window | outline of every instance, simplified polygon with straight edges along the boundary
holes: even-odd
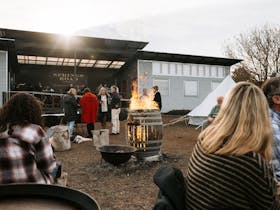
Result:
[[[95,60],[83,59],[82,59],[79,65],[79,67],[93,67],[93,65],[94,65],[96,61]]]
[[[107,68],[111,63],[111,61],[105,60],[97,60],[94,66],[94,68]]]
[[[169,71],[171,72],[169,72],[171,76],[176,76],[176,65],[174,63],[170,63],[169,66]]]
[[[96,60],[87,59],[69,58],[51,57],[35,56],[17,55],[18,61],[18,63],[25,64],[47,65],[60,66],[76,66],[74,65],[81,67],[93,67],[93,66],[96,62]],[[121,68],[125,63],[126,62],[120,61],[113,61],[110,67],[111,68]],[[102,66],[104,66],[104,62],[102,60],[101,62]],[[106,63],[111,63],[111,61],[106,61]]]
[[[218,69],[218,76],[219,78],[223,78],[224,76],[224,68],[221,66],[219,66]]]
[[[191,64],[191,69],[190,76],[197,77],[198,75],[197,68],[197,64]]]
[[[198,81],[184,81],[184,92],[185,96],[198,96]]]
[[[79,65],[80,59],[79,59],[67,58],[69,59],[64,59],[63,66],[75,66],[76,65],[77,67],[78,63]],[[57,61],[58,63],[58,58]],[[56,65],[55,63],[54,65]]]
[[[188,63],[165,62],[161,61],[152,61],[152,71],[153,75],[171,76],[175,76],[196,77],[207,77],[218,78],[222,78],[225,73],[224,68],[225,67],[220,66],[222,69],[222,73],[218,71],[219,66],[214,66],[202,64]]]
[[[176,64],[176,72],[178,76],[181,76],[182,75],[182,71],[183,65],[181,64]]]
[[[54,57],[48,57],[47,59],[47,63],[45,64],[50,65],[56,65],[56,64],[58,60],[58,58]]]
[[[44,65],[46,62],[46,57],[42,57],[38,56],[37,55],[36,64],[40,65]]]
[[[168,96],[169,94],[169,80],[158,79],[154,79],[153,82],[153,86],[157,85],[159,88],[159,90],[162,96]]]
[[[190,76],[191,75],[190,72],[190,64],[184,64],[183,67],[183,75],[186,76]]]
[[[204,66],[202,65],[197,66],[199,67],[198,75],[199,77],[203,77],[205,74],[204,70]]]
[[[211,66],[207,65],[205,67],[205,77],[210,77],[210,67]]]
[[[153,75],[160,75],[161,71],[161,66],[160,62],[152,62],[152,69]]]
[[[211,84],[211,90],[214,90],[219,86],[220,82],[214,81],[212,81]]]
[[[213,78],[217,78],[218,77],[217,72],[217,67],[215,66],[211,66],[210,73],[212,74],[210,76]]]
[[[168,63],[162,63],[161,66],[161,74],[164,75],[168,75],[169,71],[169,67]]]
[[[109,67],[110,68],[116,69],[120,69],[125,63],[124,61],[113,61]]]
[[[58,65],[62,65],[64,60],[64,58],[59,58],[57,64]]]

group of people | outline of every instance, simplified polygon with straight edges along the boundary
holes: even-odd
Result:
[[[71,87],[64,98],[64,111],[65,115],[64,120],[69,128],[71,141],[75,139],[73,133],[74,129],[75,121],[77,121],[77,113],[79,109],[81,112],[81,122],[86,124],[87,126],[88,137],[92,137],[92,130],[94,130],[94,123],[99,119],[102,129],[106,129],[106,123],[111,117],[112,129],[111,134],[116,135],[120,134],[120,122],[119,117],[121,110],[121,102],[120,97],[117,86],[111,86],[109,95],[106,87],[101,86],[99,89],[99,92],[97,96],[91,92],[89,88],[84,88],[83,95],[78,103],[76,98],[77,92],[75,88]],[[161,96],[157,85],[152,88],[154,96],[154,100],[160,110],[161,110],[162,106]],[[140,98],[144,100],[145,97],[148,97],[147,89],[145,87]]]
[[[53,149],[50,142],[50,139],[46,134],[43,128],[42,115],[42,103],[34,96],[28,93],[21,92],[12,96],[0,109],[0,184],[33,182],[38,183],[52,184],[57,175],[57,169],[60,164],[57,164]],[[120,133],[120,124],[119,120],[120,108],[120,98],[117,86],[111,86],[109,95],[106,87],[101,87],[97,96],[91,92],[89,88],[83,89],[83,95],[78,103],[76,99],[77,92],[75,88],[70,88],[67,94],[64,98],[64,107],[65,115],[64,119],[69,127],[71,137],[72,136],[75,122],[77,119],[77,111],[81,108],[81,121],[87,124],[88,136],[92,136],[91,130],[94,130],[94,124],[99,114],[102,128],[106,128],[106,121],[109,119],[111,110],[112,130],[112,134],[116,135]]]
[[[75,121],[77,121],[77,113],[79,109],[81,113],[81,122],[86,124],[87,126],[88,137],[92,137],[92,131],[95,127],[94,124],[97,120],[98,116],[101,123],[102,128],[105,129],[106,127],[106,123],[111,116],[112,128],[112,134],[116,135],[120,133],[120,124],[119,120],[120,108],[120,97],[117,86],[112,86],[110,89],[110,95],[107,91],[107,88],[103,87],[100,88],[98,96],[91,92],[90,88],[85,88],[83,91],[83,95],[78,104],[76,97],[77,92],[75,88],[70,88],[67,94],[64,98],[64,111],[65,115],[64,120],[67,124],[69,128],[70,134],[70,138],[74,139],[73,133]]]
[[[59,166],[56,161],[52,146],[48,137],[43,129],[42,114],[42,104],[38,99],[29,93],[22,92],[14,95],[0,108],[0,184],[33,182],[37,183],[52,184],[57,176],[57,170]],[[112,85],[110,97],[105,88],[101,88],[97,98],[90,90],[86,87],[78,105],[75,96],[77,92],[71,87],[64,99],[65,107],[65,119],[70,129],[70,133],[73,134],[73,129],[77,115],[77,109],[80,107],[82,111],[81,120],[87,124],[88,131],[88,135],[91,136],[91,132],[94,128],[94,123],[96,122],[97,112],[99,110],[102,121],[102,127],[105,129],[109,111],[112,110],[112,119],[113,127],[112,131],[115,135],[119,133],[119,128],[120,98],[118,92],[118,88]]]
[[[250,82],[240,82],[227,94],[219,108],[219,113],[207,128],[200,133],[186,170],[186,209],[280,209],[280,204],[277,193],[277,183],[280,179],[280,78],[273,78],[266,81],[261,89]],[[0,183],[27,182],[52,183],[52,174],[56,166],[56,161],[49,140],[42,129],[41,112],[41,105],[35,97],[26,93],[20,93],[13,96],[0,110]],[[100,89],[100,95],[96,96],[86,89],[80,101],[82,112],[82,121],[88,124],[89,129],[94,128],[95,117],[86,118],[86,114],[99,111],[106,113],[111,105],[112,111],[112,121],[118,119],[113,116],[119,114],[120,104],[117,88],[112,86],[110,98],[104,89]],[[111,132],[118,133],[117,123]],[[93,104],[99,107],[92,110],[88,108]],[[75,95],[75,90],[69,90],[69,94]],[[68,96],[67,100],[74,102],[73,97]],[[69,114],[69,122],[74,121]],[[104,119],[108,117],[105,113]],[[73,109],[79,107],[75,105]]]
[[[161,110],[162,108],[162,104],[161,93],[159,91],[159,87],[157,86],[153,86],[150,93],[149,94],[147,88],[143,88],[142,93],[139,98],[140,100],[146,102],[144,101],[150,100],[152,99],[155,103],[158,109]],[[150,97],[150,94],[152,94],[152,97]]]

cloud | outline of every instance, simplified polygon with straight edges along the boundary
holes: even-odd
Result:
[[[276,24],[280,18],[280,14],[278,10],[280,7],[280,1],[276,0],[189,0],[153,0],[78,0],[23,0],[9,0],[1,4],[0,11],[0,27],[7,28],[52,32],[69,32],[78,31],[82,34],[101,37],[136,40],[142,40],[151,42],[146,49],[150,50],[193,54],[222,56],[222,44],[233,36],[257,26],[267,23]]]
[[[79,34],[101,37],[133,40],[148,41],[149,45],[144,49],[146,50],[190,54],[217,56],[223,56],[223,46],[225,42],[233,36],[257,26],[260,26],[269,23],[274,24],[280,17],[275,4],[268,4],[264,1],[258,0],[259,4],[252,4],[252,0],[242,4],[241,1],[236,1],[237,3],[226,1],[223,3],[219,0],[215,0],[221,4],[201,5],[194,8],[189,7],[173,11],[150,16],[142,17],[127,21],[123,21],[111,24],[107,24],[97,27],[90,27],[84,30],[79,31]]]

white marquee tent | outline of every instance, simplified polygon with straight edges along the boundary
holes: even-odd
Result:
[[[195,108],[188,114],[189,118],[189,124],[194,125],[201,125],[203,121],[205,121],[212,108],[217,104],[216,100],[218,96],[225,96],[225,95],[235,84],[230,75],[229,75],[218,85],[219,86],[210,93],[207,96],[202,102],[202,103]]]

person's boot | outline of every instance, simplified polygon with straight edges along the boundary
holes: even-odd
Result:
[[[73,142],[76,136],[74,135],[70,137],[70,141]]]

